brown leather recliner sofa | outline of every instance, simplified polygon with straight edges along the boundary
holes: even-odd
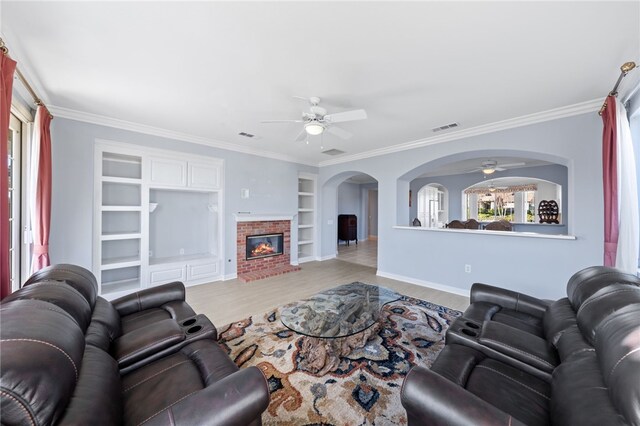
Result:
[[[262,413],[269,404],[268,384],[259,369],[252,367],[239,370],[216,341],[216,329],[205,316],[195,314],[185,300],[184,286],[179,282],[149,289],[109,302],[98,296],[95,278],[88,270],[72,265],[55,265],[32,276],[23,288],[4,299],[0,305],[1,339],[0,417],[3,425],[94,425],[260,425]]]
[[[612,268],[591,267],[574,274],[567,286],[568,297],[552,302],[484,284],[474,284],[471,290],[471,304],[461,317],[456,320],[447,331],[445,347],[430,368],[414,367],[405,378],[400,399],[407,412],[410,425],[549,425],[640,425],[640,279],[636,276],[622,273]]]

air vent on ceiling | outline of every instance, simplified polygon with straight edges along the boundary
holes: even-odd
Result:
[[[458,127],[460,125],[456,122],[442,126],[438,127],[432,129],[433,132],[437,132],[449,129]]]
[[[254,138],[255,136],[256,135],[244,132],[240,132],[239,134],[238,132],[238,135],[243,136],[249,138]]]
[[[332,156],[333,156],[345,153],[345,151],[343,151],[336,149],[329,149],[331,150],[324,151],[321,153],[326,154]]]

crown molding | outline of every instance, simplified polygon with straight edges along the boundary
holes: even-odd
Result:
[[[323,167],[338,164],[414,149],[431,145],[509,129],[568,117],[598,111],[603,102],[602,98],[563,107],[505,120],[461,130],[441,135],[430,137],[351,155],[320,162],[318,167]]]
[[[231,143],[184,133],[109,117],[104,116],[52,105],[47,107],[51,114],[57,117],[124,130],[146,134],[175,140],[188,142],[231,151],[295,163],[318,167],[317,163],[305,162],[292,156],[272,152],[238,145]]]

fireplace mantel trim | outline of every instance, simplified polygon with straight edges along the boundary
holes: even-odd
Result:
[[[246,213],[248,214],[240,213],[235,213],[234,216],[236,222],[250,222],[269,221],[273,221],[286,220],[293,221],[295,214],[256,214]]]

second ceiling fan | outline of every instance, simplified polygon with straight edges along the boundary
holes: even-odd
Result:
[[[304,98],[295,96],[296,98],[305,100],[309,102],[310,107],[308,112],[302,111],[302,119],[294,120],[262,120],[261,123],[303,123],[303,128],[294,140],[298,141],[302,141],[309,135],[313,136],[322,134],[325,130],[343,139],[348,139],[352,137],[351,133],[341,128],[334,125],[336,123],[366,119],[367,115],[365,110],[361,109],[330,114],[327,114],[327,110],[319,105],[320,101],[319,97]]]

